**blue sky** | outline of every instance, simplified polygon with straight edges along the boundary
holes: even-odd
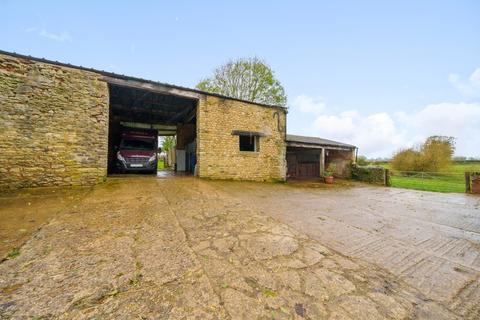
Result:
[[[398,148],[412,146],[433,133],[457,136],[457,155],[480,156],[480,34],[480,1],[236,1],[118,1],[23,1],[3,0],[0,4],[0,49],[191,87],[201,78],[209,75],[214,68],[231,58],[257,56],[267,60],[285,87],[289,100],[288,131],[295,134],[314,135],[356,144],[362,153],[372,157],[390,156]]]

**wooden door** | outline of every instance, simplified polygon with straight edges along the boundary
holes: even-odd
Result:
[[[319,176],[319,163],[299,163],[301,164],[297,164],[297,177],[300,178],[318,178]]]
[[[296,156],[295,154],[287,153],[287,177],[290,177],[295,178],[297,175],[297,169]]]

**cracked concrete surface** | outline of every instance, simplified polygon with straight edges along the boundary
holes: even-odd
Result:
[[[316,188],[306,188],[299,184],[294,187],[268,184],[261,188],[251,183],[231,183],[223,189],[232,196],[247,201],[264,213],[278,219],[309,235],[323,244],[347,256],[363,260],[384,268],[403,281],[422,292],[425,296],[445,306],[465,318],[480,318],[480,197],[462,194],[446,194],[390,188],[373,187],[361,185],[351,188],[334,189]]]
[[[271,210],[282,208],[281,197],[287,202],[290,193],[282,195],[285,186],[279,185],[205,181],[188,177],[161,179],[131,176],[110,179],[58,213],[22,246],[18,257],[0,263],[0,316],[4,318],[107,319],[328,319],[436,319],[475,318],[478,304],[469,301],[478,291],[478,284],[474,280],[463,292],[466,301],[458,296],[448,304],[437,301],[399,276],[363,259],[350,258],[336,251],[330,243],[316,239],[262,212],[268,203],[279,201]],[[247,197],[256,187],[259,197]],[[300,189],[290,189],[292,197]],[[265,195],[265,190],[279,193]]]

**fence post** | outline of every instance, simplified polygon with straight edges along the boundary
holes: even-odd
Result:
[[[385,186],[389,186],[391,185],[390,180],[390,176],[389,169],[385,169],[384,172],[384,184]]]
[[[471,186],[470,179],[471,175],[470,172],[465,172],[465,176],[466,190],[465,192],[468,193],[472,192],[471,191]]]

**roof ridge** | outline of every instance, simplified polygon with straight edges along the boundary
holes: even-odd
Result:
[[[0,49],[0,54],[2,54],[22,59],[25,59],[50,64],[82,70],[97,73],[105,76],[109,76],[115,78],[131,80],[145,82],[164,86],[176,89],[188,91],[196,93],[203,94],[236,101],[253,104],[258,106],[281,109],[287,112],[287,108],[283,106],[277,105],[273,105],[262,103],[245,100],[224,95],[186,87],[181,86],[138,77],[130,76],[126,75],[98,69],[86,67],[79,65],[74,65],[72,64],[44,58],[40,58],[28,55],[26,55],[14,52],[5,51]]]
[[[335,146],[340,146],[345,147],[356,148],[356,146],[349,144],[337,141],[324,138],[309,136],[297,135],[291,134],[287,134],[286,137],[286,141],[295,142],[299,142],[309,144],[315,144],[319,145],[324,144],[329,144]]]

